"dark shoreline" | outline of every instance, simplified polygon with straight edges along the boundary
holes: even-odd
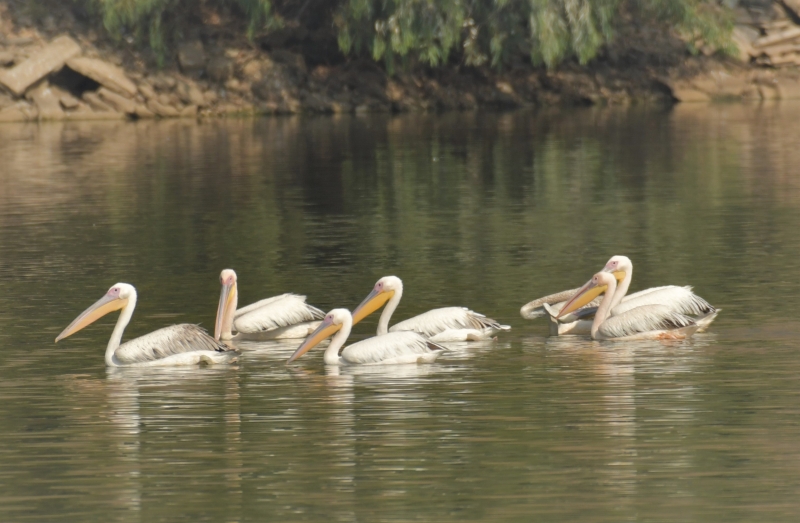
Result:
[[[365,59],[337,59],[333,65],[318,63],[301,52],[303,48],[287,44],[283,47],[248,41],[231,27],[198,33],[179,44],[163,67],[158,67],[150,54],[126,43],[108,41],[67,15],[35,23],[14,14],[14,4],[0,1],[0,121],[196,117],[313,113],[320,114],[375,112],[390,113],[488,109],[501,110],[525,107],[663,105],[684,102],[724,100],[750,101],[800,98],[800,74],[796,67],[766,67],[746,54],[742,60],[718,56],[689,55],[684,42],[666,30],[629,24],[595,61],[583,66],[570,61],[550,70],[523,62],[503,71],[454,65],[432,69],[419,66],[390,76],[378,63]],[[48,67],[36,74],[20,71],[32,63],[48,58],[47,52],[55,55]],[[322,49],[329,57],[336,51]],[[52,50],[58,41],[63,48]]]

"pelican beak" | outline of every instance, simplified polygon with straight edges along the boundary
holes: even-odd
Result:
[[[222,328],[225,318],[225,314],[236,294],[236,281],[232,283],[223,285],[221,291],[216,318],[215,323],[215,332],[214,336],[216,340],[219,340],[222,333]]]
[[[625,271],[611,271],[611,273],[615,278],[618,282],[622,282],[626,276],[626,275]]]
[[[380,291],[373,289],[373,290],[352,313],[353,321],[353,325],[354,325],[381,307],[394,296],[395,290],[385,291]]]
[[[57,342],[75,333],[109,313],[121,309],[127,305],[128,300],[113,296],[105,295],[95,303],[78,316],[65,330],[61,332],[55,340]]]
[[[326,318],[315,331],[311,333],[295,352],[288,360],[287,364],[292,362],[320,343],[320,342],[336,333],[342,328],[342,324],[333,324],[332,321]]]
[[[597,285],[590,280],[567,302],[556,317],[557,319],[569,313],[574,311],[590,302],[602,293],[606,291],[608,285]]]

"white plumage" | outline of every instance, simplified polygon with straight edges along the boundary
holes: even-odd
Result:
[[[234,316],[233,325],[238,333],[245,334],[265,333],[271,331],[292,326],[303,323],[310,322],[315,324],[306,326],[306,330],[315,328],[318,323],[324,316],[323,311],[306,303],[306,296],[287,293],[276,297],[265,299],[238,310]]]
[[[237,310],[238,298],[237,274],[231,269],[224,269],[220,276],[222,287],[215,325],[215,337],[222,340],[233,339],[259,340],[297,338],[304,338],[317,327],[324,314],[321,310],[306,303],[306,296],[288,293],[261,300]]]
[[[121,344],[122,335],[133,314],[138,296],[135,289],[131,284],[117,283],[99,300],[80,315],[56,338],[56,342],[80,330],[106,314],[121,309],[120,315],[106,350],[105,361],[108,366],[149,366],[182,365],[202,363],[224,363],[233,361],[236,355],[235,351],[211,337],[199,326],[191,324],[181,324],[163,328]]]
[[[319,326],[300,346],[288,361],[293,361],[328,337],[334,335],[324,354],[324,362],[329,365],[350,365],[432,363],[445,348],[414,332],[394,332],[360,341],[344,348],[339,355],[339,350],[348,338],[353,322],[351,313],[345,309],[334,309],[327,314]]]
[[[610,311],[617,286],[616,278],[611,273],[599,272],[565,305],[560,314],[567,314],[601,293],[605,293],[592,323],[590,332],[593,339],[612,339],[623,340],[646,339],[680,339],[688,337],[695,333],[698,327],[694,319],[683,314],[674,311],[671,307],[663,305],[647,305],[639,306],[610,317]]]
[[[460,341],[472,341],[488,339],[501,331],[509,331],[510,327],[464,307],[447,307],[434,309],[400,322],[389,328],[389,322],[402,297],[403,291],[402,281],[397,276],[387,276],[378,280],[371,292],[353,312],[353,322],[357,323],[374,311],[386,304],[379,320],[377,334],[381,336],[389,332],[412,331],[420,334],[435,342]]]
[[[680,314],[693,316],[698,326],[698,332],[702,332],[713,322],[719,311],[698,295],[694,294],[690,286],[676,286],[672,285],[650,288],[628,295],[627,292],[632,280],[633,269],[631,260],[625,256],[612,256],[603,269],[603,272],[612,273],[618,278],[622,277],[610,305],[610,316],[612,317],[645,305],[662,305],[672,312]],[[565,300],[576,293],[581,289],[570,290],[537,299],[523,306],[520,312],[523,317],[529,319],[548,315],[551,320],[551,334],[588,334],[592,322],[582,319],[592,316],[600,302],[597,298],[568,314],[559,315],[565,305]],[[557,322],[554,316],[560,316]]]

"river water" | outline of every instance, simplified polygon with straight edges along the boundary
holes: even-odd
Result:
[[[0,519],[4,521],[299,521],[417,521],[680,522],[796,521],[800,506],[800,371],[797,279],[800,274],[800,105],[679,106],[671,110],[637,109],[227,120],[202,122],[96,122],[0,126]],[[379,277],[395,273],[406,283],[398,320],[440,305],[465,305],[513,327],[496,341],[455,345],[433,365],[326,369],[319,349],[286,366],[295,343],[243,343],[238,365],[171,369],[106,369],[102,357],[116,313],[56,345],[53,338],[118,280],[136,285],[140,301],[125,339],[174,323],[191,322],[213,329],[221,268],[238,270],[241,305],[284,292],[302,293],[319,308],[356,307]],[[664,284],[694,285],[696,292],[723,310],[709,332],[681,342],[596,342],[578,337],[550,338],[545,322],[522,320],[518,308],[535,297],[584,284],[614,254],[627,254],[635,264],[633,290]],[[372,334],[378,315],[356,326],[354,339]]]

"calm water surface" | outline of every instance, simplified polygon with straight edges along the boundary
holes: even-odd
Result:
[[[800,274],[800,105],[683,107],[669,111],[621,110],[428,116],[263,119],[206,122],[80,123],[0,127],[0,518],[4,521],[173,521],[184,515],[195,521],[698,521],[795,521],[800,510],[800,375],[797,279]],[[125,337],[135,336],[180,321],[212,326],[219,292],[218,273],[227,266],[238,270],[241,304],[288,291],[305,294],[319,308],[355,307],[382,275],[397,274],[406,284],[398,319],[445,305],[467,305],[514,327],[497,341],[456,345],[433,365],[326,369],[319,349],[287,367],[285,361],[299,343],[248,343],[235,366],[169,369],[106,369],[103,354],[116,314],[55,345],[52,340],[69,322],[117,281],[135,284],[140,304]],[[682,342],[600,343],[581,338],[549,338],[546,323],[521,320],[518,307],[537,296],[581,285],[614,254],[628,254],[636,265],[633,288],[685,283],[723,310],[710,332]],[[353,337],[366,337],[377,327],[375,316],[357,327]]]

